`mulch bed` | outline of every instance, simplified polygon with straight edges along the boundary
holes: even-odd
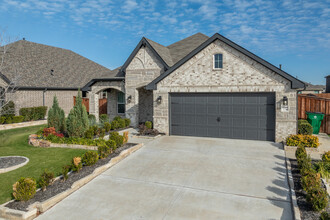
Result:
[[[66,181],[59,179],[52,184],[53,185],[48,186],[46,191],[41,191],[43,190],[38,191],[33,198],[25,202],[23,201],[14,201],[7,204],[6,207],[17,210],[27,211],[28,206],[36,202],[42,202],[70,188],[72,184],[82,178],[87,176],[92,173],[97,168],[108,163],[112,158],[118,156],[122,151],[132,147],[132,146],[137,145],[132,143],[128,143],[123,146],[119,148],[113,153],[106,158],[98,160],[99,161],[95,164],[91,166],[85,166],[78,172],[73,172],[71,173]]]
[[[300,182],[301,175],[300,175],[296,160],[290,159],[291,165],[291,170],[293,178],[294,184],[294,188],[297,200],[297,203],[300,210],[301,218],[301,219],[306,220],[318,220],[320,216],[321,213],[317,212],[318,211],[313,211],[312,207],[306,200],[306,194],[303,190],[301,185]],[[329,203],[326,209],[327,212],[330,213],[330,205]]]
[[[6,157],[0,157],[0,169],[7,168],[17,165],[18,165],[25,162],[27,159],[23,157],[13,157],[10,156]]]

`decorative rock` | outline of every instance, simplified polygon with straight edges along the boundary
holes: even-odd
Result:
[[[45,140],[40,140],[39,142],[39,146],[42,147],[50,147],[50,142]]]

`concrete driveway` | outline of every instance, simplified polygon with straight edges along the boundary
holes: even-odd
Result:
[[[292,213],[286,174],[284,151],[280,149],[280,145],[269,142],[238,140],[189,137],[165,136],[150,142],[142,148],[102,174],[83,187],[43,214],[37,219],[161,219],[292,219]]]

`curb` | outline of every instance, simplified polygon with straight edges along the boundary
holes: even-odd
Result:
[[[2,156],[4,157],[0,157],[0,158],[11,157],[21,157],[26,159],[26,161],[20,164],[5,168],[1,168],[0,170],[0,174],[3,173],[5,173],[19,168],[24,166],[25,165],[29,162],[29,159],[27,157],[21,156]]]
[[[28,127],[33,126],[42,125],[47,123],[47,120],[36,120],[38,121],[22,122],[18,123],[6,124],[0,125],[0,131],[5,130],[13,129],[18,128]]]
[[[286,155],[286,152],[285,155],[285,161],[287,172],[288,183],[290,190],[291,205],[293,213],[293,219],[297,220],[301,220],[300,211],[297,202],[296,193],[295,195],[294,184],[291,169],[291,164],[289,159]]]
[[[29,220],[35,218],[39,212],[44,212],[80,188],[105,171],[133,153],[141,148],[145,144],[141,143],[122,151],[118,156],[114,157],[106,164],[95,169],[92,174],[89,175],[73,183],[71,187],[65,191],[60,193],[49,199],[45,201],[41,202],[37,202],[30,205],[27,212],[11,209],[4,206],[11,201],[8,202],[0,206],[0,217],[13,220]]]
[[[134,135],[131,137],[136,138],[151,139],[156,139],[162,136],[160,133],[159,135],[157,135],[153,137],[149,136],[144,136]]]

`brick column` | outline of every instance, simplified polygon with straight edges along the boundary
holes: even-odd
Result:
[[[89,113],[95,115],[97,123],[99,120],[99,95],[93,92],[89,92]]]

